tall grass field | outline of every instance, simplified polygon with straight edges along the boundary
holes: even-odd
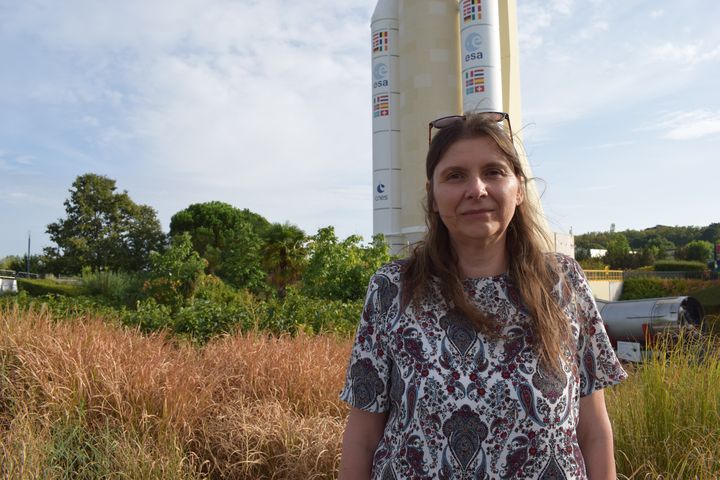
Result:
[[[0,308],[0,479],[316,479],[336,477],[347,408],[338,398],[351,345],[350,338],[327,336],[270,337],[261,333],[246,333],[214,339],[202,348],[160,334],[144,335],[101,318],[82,316],[69,320],[58,320],[44,309]],[[621,478],[707,479],[720,478],[720,360],[709,344],[681,342],[667,354],[633,368],[627,382],[605,392],[616,438],[616,456]]]

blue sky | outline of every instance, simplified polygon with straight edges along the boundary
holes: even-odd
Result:
[[[76,175],[91,172],[109,176],[138,203],[154,206],[166,231],[172,215],[192,203],[219,200],[260,213],[271,221],[295,223],[312,235],[321,226],[334,225],[340,237],[356,233],[368,238],[372,234],[369,23],[375,0],[301,0],[295,1],[167,0],[108,2],[85,0],[0,0],[0,255],[23,253],[30,231],[35,254],[48,244],[45,226],[64,215],[63,202]],[[720,2],[708,0],[664,1],[612,0],[518,0],[524,141],[534,175],[541,178],[544,210],[554,230],[578,233],[608,229],[613,222],[618,230],[665,225],[703,225],[720,220],[713,198],[720,171],[720,95],[716,89],[720,75]]]

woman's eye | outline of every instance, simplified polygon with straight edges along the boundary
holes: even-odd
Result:
[[[486,175],[492,177],[504,176],[505,174],[505,172],[501,169],[491,169],[486,172]]]
[[[447,180],[458,180],[463,178],[462,174],[459,172],[451,172],[446,176]]]

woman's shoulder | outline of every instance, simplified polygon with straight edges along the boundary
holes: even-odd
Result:
[[[383,277],[393,283],[398,284],[401,282],[401,278],[407,263],[407,259],[397,259],[384,264],[377,269],[372,278]]]
[[[575,259],[568,255],[557,252],[550,252],[546,254],[549,262],[555,269],[560,274],[573,283],[575,283],[582,279],[584,275],[582,268]]]

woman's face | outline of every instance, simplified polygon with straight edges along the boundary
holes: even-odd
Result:
[[[524,198],[520,180],[514,173],[510,163],[491,137],[459,140],[450,147],[435,168],[432,179],[434,211],[438,213],[449,232],[451,240],[456,243],[472,243],[481,246],[504,238],[508,226],[513,217],[516,207],[521,204]]]

